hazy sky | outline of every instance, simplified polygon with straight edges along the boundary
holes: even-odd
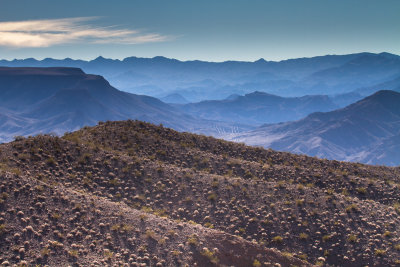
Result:
[[[148,57],[163,56],[185,60],[196,59],[213,61],[236,60],[255,60],[262,58],[273,60],[329,54],[344,54],[356,52],[388,52],[400,54],[400,0],[198,0],[144,0],[140,1],[126,0],[0,0],[0,58],[8,59],[34,57],[39,59],[47,57],[92,59],[100,55],[109,58],[124,58],[130,56]]]

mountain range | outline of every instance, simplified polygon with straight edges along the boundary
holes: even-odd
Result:
[[[344,108],[329,112],[317,112],[297,121],[265,125],[252,131],[231,136],[230,139],[253,145],[258,145],[283,151],[287,151],[331,159],[362,162],[372,164],[399,165],[400,161],[399,149],[400,119],[400,93],[392,91],[383,90],[361,100]]]
[[[39,133],[50,133],[63,134],[67,131],[72,131],[87,126],[94,125],[99,121],[133,119],[138,119],[155,123],[161,123],[178,130],[215,134],[222,129],[233,127],[235,124],[220,123],[194,118],[181,112],[153,97],[138,95],[120,91],[114,88],[102,76],[86,74],[78,68],[27,68],[23,67],[19,68],[0,67],[0,141],[5,142],[18,135],[35,135]]]
[[[224,100],[203,101],[198,103],[178,104],[167,104],[153,97],[128,93],[115,89],[102,76],[86,74],[78,68],[56,67],[45,68],[25,67],[10,68],[0,66],[0,142],[7,142],[20,135],[25,136],[41,133],[54,133],[59,135],[88,126],[95,125],[98,121],[136,119],[164,125],[178,130],[205,134],[253,145],[259,145],[279,150],[339,160],[357,161],[372,164],[399,165],[398,141],[400,132],[399,93],[387,90],[376,93],[344,108],[338,109],[339,105],[334,101],[341,101],[339,97],[316,95],[297,97],[282,97],[262,92],[255,92],[242,96],[233,94]],[[396,87],[396,82],[389,82],[391,88]],[[344,101],[348,100],[347,95],[341,95]],[[179,96],[172,96],[172,98],[179,99]],[[361,94],[354,93],[358,98]]]
[[[196,103],[190,103],[182,105],[174,105],[180,110],[191,115],[200,117],[204,119],[212,118],[219,121],[234,122],[243,124],[258,125],[269,123],[273,123],[291,121],[300,119],[314,112],[321,111],[319,112],[335,110],[339,107],[327,96],[319,95],[315,95],[299,97],[283,97],[258,91],[241,96],[237,95],[224,100],[213,100],[203,101]]]
[[[198,102],[204,100],[222,100],[233,94],[242,95],[257,91],[284,96],[325,95],[336,95],[345,94],[365,88],[372,88],[377,85],[397,79],[400,74],[400,56],[387,53],[374,54],[370,53],[359,53],[346,55],[333,55],[285,60],[277,62],[261,59],[254,62],[229,61],[223,62],[183,61],[163,57],[145,58],[130,57],[120,60],[106,59],[102,57],[89,61],[66,59],[60,60],[48,58],[43,60],[29,59],[6,61],[8,60],[0,60],[0,66],[19,67],[73,67],[80,68],[87,73],[93,73],[104,76],[115,88],[136,94],[143,94],[160,98],[173,94],[179,94],[190,102]],[[355,98],[342,104],[343,107],[361,98]],[[381,89],[376,88],[363,95],[363,97]]]

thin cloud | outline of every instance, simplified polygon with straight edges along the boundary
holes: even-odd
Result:
[[[99,27],[88,24],[87,22],[94,19],[93,17],[81,17],[79,18],[53,19],[43,20],[18,21],[10,22],[0,22],[0,46],[21,48],[26,47],[47,47],[55,45],[70,43],[95,43],[134,44],[168,41],[172,37],[154,33],[143,33],[137,30],[126,29],[122,29],[114,27]]]

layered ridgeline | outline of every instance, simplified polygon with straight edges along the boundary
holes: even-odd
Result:
[[[293,59],[276,62],[262,59],[252,62],[228,61],[224,62],[182,61],[163,57],[145,58],[130,57],[123,60],[106,59],[102,57],[89,61],[66,59],[62,60],[48,59],[41,60],[29,59],[8,61],[0,59],[0,66],[21,67],[56,67],[60,66],[81,68],[88,73],[95,73],[103,76],[116,88],[133,93],[149,95],[161,98],[168,96],[165,100],[174,103],[184,103],[185,99],[191,102],[214,99],[224,99],[232,94],[244,95],[256,91],[265,92],[282,96],[329,95],[345,94],[346,98],[342,98],[339,104],[346,105],[379,90],[388,88],[376,88],[376,85],[392,81],[400,76],[400,56],[387,53],[374,54],[370,53],[359,53],[346,55],[331,55],[308,58]]]
[[[287,151],[332,159],[356,161],[375,164],[398,165],[400,161],[398,137],[400,130],[399,93],[392,91],[381,91],[345,108],[325,113],[317,112],[297,121],[278,124],[269,124],[252,131],[252,127],[263,124],[298,119],[315,111],[328,111],[337,107],[331,99],[325,96],[281,97],[260,92],[255,92],[244,96],[234,95],[223,101],[205,101],[198,103],[179,105],[168,105],[153,97],[132,94],[115,89],[101,76],[85,74],[82,70],[74,68],[0,68],[0,142],[7,142],[20,135],[26,136],[41,133],[53,133],[58,134],[79,129],[84,126],[94,125],[99,121],[133,119],[138,119],[158,124],[162,124],[180,131],[197,132],[256,145]]]
[[[222,129],[227,125],[220,123],[214,128],[215,123],[203,120],[199,120],[183,114],[179,111],[155,98],[141,95],[132,94],[120,91],[114,88],[101,76],[87,74],[76,68],[0,68],[0,142],[10,141],[16,135],[34,135],[40,133],[51,133],[62,134],[67,131],[72,131],[88,125],[95,125],[98,121],[132,119],[138,119],[155,123],[161,123],[173,129],[212,134],[216,132],[215,128]]]
[[[212,118],[216,120],[246,124],[256,125],[258,126],[267,123],[273,123],[291,121],[300,119],[314,112],[320,112],[329,111],[339,108],[328,96],[316,95],[297,97],[282,97],[262,92],[254,92],[243,96],[232,96],[224,100],[211,100],[181,105],[174,105],[179,109],[191,115],[200,117],[204,119]]]
[[[278,150],[317,156],[323,158],[362,162],[371,164],[400,165],[399,141],[400,127],[400,93],[392,91],[380,91],[376,93],[342,109],[324,113],[320,112],[312,114],[303,119],[292,122],[266,125],[247,133],[230,136],[234,140],[249,144],[270,147]]]
[[[102,123],[92,128],[86,127],[63,137],[37,136],[0,145],[1,176],[0,183],[0,257],[3,264],[15,264],[64,266],[73,264],[102,266],[126,264],[153,266],[259,266],[305,266],[309,263],[326,266],[394,266],[400,259],[399,224],[400,172],[398,168],[380,167],[324,160],[257,148],[187,133],[181,133],[155,125],[136,121]]]

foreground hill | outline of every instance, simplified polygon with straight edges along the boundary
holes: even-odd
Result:
[[[34,135],[38,133],[51,133],[62,134],[67,131],[72,131],[87,125],[95,125],[98,121],[107,120],[139,119],[155,123],[161,123],[178,130],[190,130],[194,132],[206,132],[212,135],[213,129],[208,121],[202,121],[183,114],[172,107],[155,98],[146,96],[132,94],[120,91],[114,88],[101,76],[87,74],[76,68],[8,68],[2,67],[0,71],[0,122],[0,142],[8,141],[18,135]],[[221,122],[220,128],[225,127]]]
[[[212,118],[216,120],[248,124],[260,125],[266,123],[273,123],[297,120],[317,111],[321,112],[334,110],[339,107],[333,103],[329,97],[320,95],[297,97],[282,97],[261,92],[254,92],[243,96],[232,97],[224,100],[212,100],[182,105],[176,105],[179,109],[194,116],[198,116],[204,119]]]
[[[86,266],[89,262],[95,265],[134,263],[155,266],[175,266],[179,265],[200,266],[224,265],[229,266],[270,266],[278,262],[282,266],[304,266],[308,263],[335,266],[390,266],[400,263],[400,222],[399,218],[400,172],[398,168],[380,167],[326,160],[256,148],[191,134],[183,133],[137,121],[101,123],[97,126],[80,130],[62,137],[38,136],[0,145],[1,177],[1,229],[0,255],[2,262],[15,263],[63,265],[76,263]]]
[[[279,150],[287,151],[332,159],[356,161],[373,164],[400,165],[400,155],[396,152],[399,145],[396,138],[400,131],[400,93],[392,91],[380,91],[376,93],[342,109],[324,113],[315,113],[297,121],[278,124],[266,125],[253,131],[235,136],[235,140],[254,145],[260,145]]]

